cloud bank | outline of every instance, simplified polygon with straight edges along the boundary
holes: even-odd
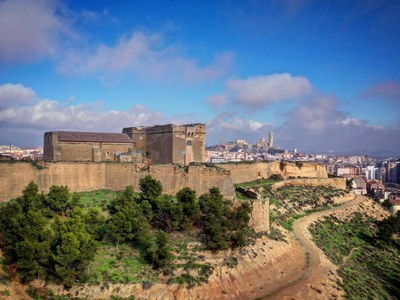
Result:
[[[328,151],[363,151],[376,152],[388,149],[400,149],[400,121],[397,128],[389,128],[382,126],[370,124],[365,120],[359,119],[340,109],[340,100],[333,95],[328,95],[317,90],[306,77],[287,74],[272,74],[274,75],[252,77],[244,79],[228,80],[225,91],[207,98],[208,103],[214,107],[219,106],[221,113],[208,123],[208,128],[210,144],[240,138],[244,138],[253,143],[262,136],[266,137],[269,131],[274,130],[276,143],[284,148],[289,149],[295,147],[307,152]],[[246,108],[251,111],[264,109],[269,106],[294,99],[298,100],[296,106],[285,114],[281,124],[272,124],[266,120],[254,120],[249,113],[244,116],[239,108],[237,113],[231,107]],[[382,96],[392,99],[398,99],[398,85],[391,82],[377,85],[369,90],[369,95]]]
[[[11,142],[18,145],[42,145],[43,132],[54,130],[66,130],[108,132],[121,132],[122,128],[130,126],[151,125],[158,123],[164,123],[170,121],[160,112],[154,112],[141,105],[137,105],[128,110],[123,111],[119,110],[103,111],[93,105],[73,105],[65,106],[58,100],[41,99],[31,88],[18,84],[7,83],[0,86],[0,126],[2,129],[0,135],[0,144],[7,144]]]
[[[82,49],[72,51],[66,55],[66,57],[59,67],[60,71],[65,74],[99,74],[104,76],[125,73],[130,73],[140,77],[161,78],[172,77],[181,79],[191,82],[218,78],[224,75],[231,66],[233,55],[229,53],[225,53],[216,56],[214,62],[208,65],[202,66],[194,59],[185,56],[181,49],[175,45],[166,43],[163,36],[158,33],[148,33],[144,31],[137,31],[129,35],[121,38],[113,45],[107,45],[103,44],[98,46],[93,51]]]
[[[375,152],[387,149],[400,149],[400,129],[371,125],[367,121],[353,117],[339,108],[339,100],[334,96],[321,93],[313,93],[311,97],[303,100],[292,110],[287,113],[283,124],[273,124],[266,120],[259,120],[252,118],[251,114],[241,115],[233,110],[222,112],[207,121],[207,143],[211,144],[243,138],[253,143],[262,136],[266,137],[270,131],[274,130],[276,143],[282,147],[288,149],[295,147],[302,151],[308,152],[329,151],[364,151]],[[42,145],[43,132],[53,130],[67,130],[109,132],[121,132],[122,128],[129,126],[150,125],[174,122],[187,122],[187,119],[165,117],[162,112],[152,111],[141,105],[137,105],[127,110],[118,110],[102,111],[99,106],[92,104],[66,105],[59,101],[39,97],[34,90],[21,84],[6,83],[0,86],[0,144],[7,144],[11,142],[17,145]]]
[[[84,10],[80,12],[69,11],[59,0],[2,0],[0,4],[0,63],[13,64],[30,63],[39,59],[51,60],[62,75],[87,75],[105,79],[119,75],[126,75],[151,79],[176,80],[188,82],[196,82],[215,79],[224,76],[231,67],[234,55],[228,52],[216,53],[212,62],[204,64],[185,54],[184,46],[167,41],[165,36],[159,32],[149,32],[145,30],[133,30],[118,37],[116,42],[101,43],[93,42],[79,30],[78,21],[95,22],[106,21],[111,18],[106,10],[100,13]]]
[[[226,82],[226,89],[224,93],[211,96],[208,100],[209,103],[216,106],[225,104],[229,102],[240,105],[249,109],[258,109],[271,104],[284,101],[301,99],[310,94],[315,90],[307,78],[300,76],[296,76],[286,73],[275,74],[264,76],[255,76],[242,79],[231,79]]]
[[[376,98],[393,100],[396,101],[400,101],[400,82],[396,81],[385,81],[387,82],[382,82],[375,85],[368,89],[364,94],[364,96],[368,97],[372,97]]]
[[[69,34],[71,30],[68,25],[68,22],[61,17],[57,12],[57,5],[56,1],[48,0],[37,0],[33,1],[27,0],[6,0],[0,2],[0,62],[13,63],[30,62],[36,59],[55,55],[58,49],[59,38],[64,35]]]

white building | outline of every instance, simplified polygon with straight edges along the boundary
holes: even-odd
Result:
[[[378,170],[379,169],[374,166],[367,166],[365,170],[366,179],[375,180],[377,176],[376,177],[376,173]]]

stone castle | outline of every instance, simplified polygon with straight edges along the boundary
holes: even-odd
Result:
[[[206,128],[205,124],[191,124],[178,125],[172,124],[151,126],[145,127],[132,127],[124,128],[122,133],[75,132],[69,131],[56,131],[46,132],[44,136],[44,152],[43,157],[45,161],[55,162],[59,161],[70,162],[105,162],[109,161],[116,162],[142,162],[146,159],[153,163],[176,164],[186,165],[192,162],[205,162],[205,148]]]

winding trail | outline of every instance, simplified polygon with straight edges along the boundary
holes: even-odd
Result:
[[[306,265],[301,276],[295,280],[287,283],[283,286],[279,286],[270,294],[262,298],[267,299],[336,299],[341,298],[342,290],[331,283],[337,279],[336,271],[337,267],[332,263],[323,255],[321,250],[313,243],[311,234],[308,229],[308,226],[316,221],[320,218],[341,210],[346,210],[361,203],[368,198],[361,196],[357,196],[353,199],[340,206],[326,210],[317,212],[296,220],[294,224],[294,235],[301,245],[306,255]]]

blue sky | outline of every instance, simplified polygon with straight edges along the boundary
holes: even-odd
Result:
[[[0,144],[41,145],[44,131],[57,130],[103,131],[120,132],[123,127],[169,123],[201,122],[207,124],[207,144],[244,138],[252,142],[274,130],[276,143],[285,148],[296,147],[304,151],[363,151],[367,153],[382,151],[400,152],[400,1],[320,1],[314,0],[228,1],[144,1],[0,0]]]

